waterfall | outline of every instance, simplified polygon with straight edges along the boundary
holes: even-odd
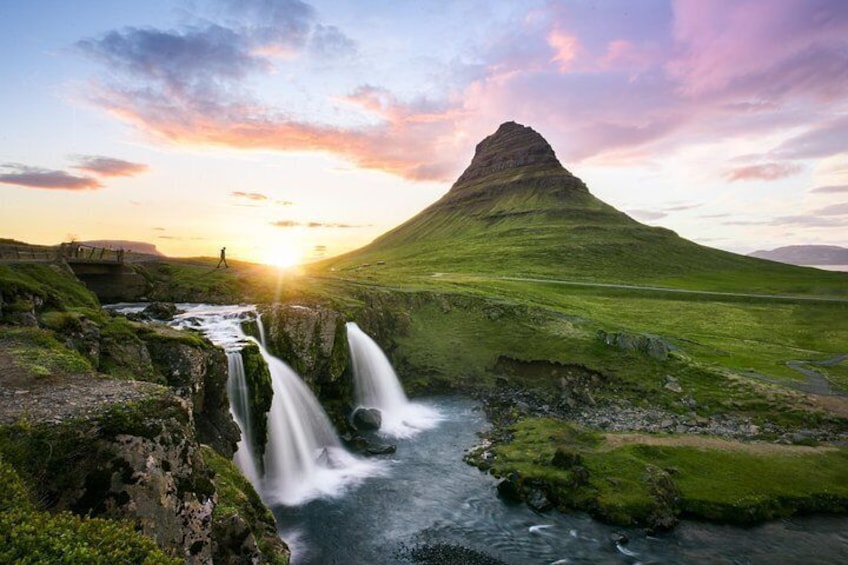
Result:
[[[257,313],[256,322],[258,328],[259,338],[260,344],[263,348],[266,347],[266,338],[265,334],[264,325],[262,321],[261,313]]]
[[[253,449],[254,443],[252,417],[250,407],[249,391],[245,376],[243,360],[241,350],[227,351],[229,375],[227,382],[227,390],[230,401],[230,410],[241,432],[241,438],[237,445],[237,450],[234,456],[234,461],[245,476],[253,485],[259,484],[260,472]]]
[[[267,501],[291,505],[297,505],[314,498],[341,494],[345,487],[375,473],[380,468],[377,463],[362,460],[348,453],[343,447],[328,417],[311,391],[294,371],[287,365],[261,348],[262,353],[271,373],[274,396],[268,418],[269,437],[265,457],[265,473],[262,491]]]
[[[253,306],[178,305],[184,312],[175,318],[173,325],[177,327],[199,329],[214,343],[227,351],[229,368],[228,388],[232,413],[243,434],[234,460],[267,504],[299,505],[316,498],[340,495],[349,487],[368,477],[383,474],[386,468],[382,462],[361,460],[344,449],[328,417],[313,393],[290,367],[267,351],[264,346],[264,329],[258,320],[262,344],[242,333],[241,323],[256,315]],[[271,374],[273,397],[268,417],[268,435],[263,464],[259,467],[253,449],[250,407],[241,350],[247,342],[256,342]]]
[[[377,343],[373,340],[354,323],[350,322],[346,326],[354,373],[356,400],[359,406],[380,409],[382,417],[381,434],[396,437],[410,437],[422,430],[435,426],[441,419],[437,410],[422,404],[410,402],[407,398],[390,362]]]

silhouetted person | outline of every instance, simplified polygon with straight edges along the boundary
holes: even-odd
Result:
[[[223,262],[224,267],[228,269],[228,265],[226,259],[226,247],[222,247],[220,253],[220,258],[216,268],[220,268],[220,267]]]

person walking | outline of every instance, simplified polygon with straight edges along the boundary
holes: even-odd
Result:
[[[220,268],[220,267],[223,262],[224,267],[228,269],[228,265],[226,259],[226,247],[222,247],[220,253],[220,258],[216,268]]]

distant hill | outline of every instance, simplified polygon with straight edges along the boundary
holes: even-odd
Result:
[[[154,244],[143,242],[127,240],[89,240],[77,242],[78,243],[95,247],[102,247],[114,249],[123,249],[127,251],[136,253],[160,256],[160,257],[165,255],[159,252]]]
[[[358,276],[380,272],[384,281],[388,277],[428,277],[441,273],[578,280],[615,283],[697,287],[718,290],[802,291],[814,288],[817,275],[844,284],[844,278],[764,261],[703,246],[677,236],[672,230],[644,225],[593,196],[584,183],[561,165],[549,143],[532,128],[508,121],[478,145],[470,165],[442,198],[412,218],[358,250],[318,263],[316,267]],[[630,188],[637,194],[641,187],[635,184]]]
[[[797,265],[848,265],[848,248],[829,245],[794,245],[785,246],[770,250],[758,250],[749,255],[753,257]]]

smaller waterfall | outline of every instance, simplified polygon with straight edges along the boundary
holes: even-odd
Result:
[[[261,313],[257,313],[256,322],[258,329],[259,336],[259,340],[260,344],[263,348],[266,347],[266,338],[264,326],[262,319]]]
[[[255,442],[253,435],[253,426],[249,401],[250,392],[247,385],[241,351],[227,351],[229,375],[227,382],[227,390],[230,401],[231,412],[241,432],[241,438],[237,445],[237,450],[234,456],[235,463],[253,485],[259,484],[260,471],[253,449]]]
[[[373,340],[354,323],[350,322],[346,326],[354,372],[356,402],[363,407],[380,409],[382,416],[381,434],[396,437],[410,437],[422,430],[434,427],[441,419],[438,411],[422,404],[410,402],[407,398],[390,362],[377,343]]]

